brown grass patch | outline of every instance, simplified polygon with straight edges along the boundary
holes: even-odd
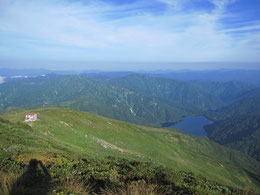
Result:
[[[93,191],[90,185],[85,185],[85,183],[81,180],[74,178],[74,176],[69,176],[63,181],[62,181],[56,185],[55,186],[53,190],[52,189],[52,194],[78,194],[87,195],[92,193]]]
[[[74,126],[70,123],[67,123],[63,121],[59,121],[60,123],[61,124],[62,124],[69,127]]]
[[[113,195],[117,194],[124,195],[159,195],[164,193],[160,193],[157,189],[157,185],[155,184],[148,184],[144,181],[138,181],[140,182],[135,182],[119,188],[106,189],[102,189],[101,192],[101,194],[108,195]]]

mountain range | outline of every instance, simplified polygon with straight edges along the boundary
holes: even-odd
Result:
[[[239,189],[248,189],[253,192],[259,192],[260,175],[259,170],[260,152],[260,89],[257,82],[228,81],[224,82],[210,81],[206,79],[194,80],[188,79],[176,80],[161,73],[165,78],[160,78],[155,74],[138,74],[130,72],[122,72],[118,73],[85,73],[80,75],[52,74],[8,80],[0,85],[0,109],[2,116],[0,127],[1,131],[0,160],[6,162],[6,169],[13,171],[16,165],[21,172],[31,158],[40,158],[44,165],[52,164],[55,168],[54,173],[59,178],[63,175],[58,173],[57,162],[63,159],[68,169],[74,170],[69,161],[78,162],[77,158],[86,161],[84,155],[88,157],[92,168],[96,170],[95,162],[105,169],[101,163],[105,162],[114,167],[117,172],[112,173],[105,179],[94,171],[89,179],[85,180],[93,184],[96,193],[104,188],[105,183],[112,186],[111,175],[115,174],[117,179],[115,183],[120,186],[119,181],[127,178],[133,172],[120,173],[120,168],[112,163],[113,159],[121,165],[122,159],[127,159],[122,166],[127,166],[132,163],[137,165],[136,169],[142,169],[146,178],[146,183],[155,178],[138,166],[145,162],[149,162],[145,167],[150,171],[155,172],[153,165],[171,169],[170,173],[175,176],[165,180],[173,186],[178,186],[181,193],[200,193],[233,192],[238,193]],[[209,139],[188,135],[172,128],[164,128],[183,120],[185,116],[198,116],[202,115],[214,122],[204,127]],[[27,125],[22,122],[26,112],[34,112],[38,114],[38,120]],[[195,183],[190,184],[189,173],[195,174]],[[202,181],[206,182],[210,187],[205,187]],[[200,182],[198,189],[194,186]],[[128,180],[134,182],[134,177]],[[165,189],[165,184],[159,184]],[[51,156],[51,163],[47,160]],[[139,174],[137,181],[141,181]],[[38,150],[41,155],[36,155]],[[185,171],[180,174],[179,170]]]
[[[207,84],[203,82],[191,82],[170,80],[170,79],[157,78],[134,74],[124,77],[108,80],[98,80],[90,78],[86,76],[72,75],[65,76],[57,75],[50,75],[24,79],[14,82],[4,83],[0,85],[0,110],[3,111],[10,107],[27,107],[31,108],[42,107],[64,107],[93,112],[96,114],[120,120],[142,124],[159,126],[163,124],[170,124],[182,120],[184,116],[193,115],[200,115],[209,110],[214,110],[220,108],[237,99],[237,98],[255,88],[250,84],[234,82],[222,83],[211,82]]]

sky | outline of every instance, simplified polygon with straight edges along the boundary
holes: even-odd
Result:
[[[141,69],[200,69],[239,68],[260,69],[260,0],[43,0],[0,0],[0,67],[17,68],[77,69],[102,69],[106,70]]]

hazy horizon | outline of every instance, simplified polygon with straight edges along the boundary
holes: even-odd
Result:
[[[112,71],[116,72],[117,71],[154,71],[158,70],[165,71],[200,71],[223,70],[260,70],[260,63],[256,63],[230,62],[174,62],[170,63],[160,62],[80,62],[62,61],[58,62],[46,61],[23,61],[19,62],[13,61],[5,62],[0,65],[0,69],[19,69],[24,70],[29,69],[27,70],[34,69],[42,69],[54,71],[73,71],[77,72],[82,71],[103,71],[107,72]]]

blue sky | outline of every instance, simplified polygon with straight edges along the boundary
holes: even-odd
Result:
[[[140,69],[144,68],[151,69],[181,69],[230,68],[256,68],[260,67],[260,0],[43,0],[0,0],[0,67],[29,68],[41,68],[64,69],[72,68],[89,69]],[[198,62],[204,62],[201,67]],[[146,65],[142,67],[142,63]]]

